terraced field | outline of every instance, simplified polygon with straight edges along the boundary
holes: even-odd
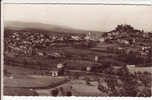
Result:
[[[9,77],[4,77],[4,81],[5,87],[18,88],[40,88],[55,87],[57,85],[61,84],[67,81],[66,78],[55,78],[48,76],[39,76],[35,77],[31,76],[26,76],[22,77],[24,76],[21,77],[19,74],[17,77],[17,75],[13,77],[12,75],[13,78]]]

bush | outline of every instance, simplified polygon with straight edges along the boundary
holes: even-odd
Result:
[[[59,91],[58,89],[53,89],[51,92],[52,97],[53,96],[57,96]]]

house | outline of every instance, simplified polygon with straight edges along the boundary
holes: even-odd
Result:
[[[50,72],[49,70],[49,75],[54,76],[52,77],[56,77],[64,75],[64,69],[62,68],[63,69],[54,68],[53,69],[52,68]]]
[[[90,66],[85,67],[86,69],[86,71],[91,72],[99,72],[101,67],[101,64],[100,64],[96,62],[97,63],[95,63]]]
[[[135,68],[135,65],[126,65],[127,68]]]
[[[62,63],[58,63],[60,64],[57,64],[56,68],[51,69],[51,72],[50,70],[49,75],[54,76],[52,77],[56,77],[59,76],[64,75],[64,65]]]
[[[92,69],[92,67],[88,66],[86,67],[86,71],[90,72]]]
[[[56,77],[60,74],[59,73],[58,69],[52,69],[49,73],[51,76]]]
[[[99,57],[97,56],[95,56],[94,61],[97,62],[99,61]]]
[[[37,52],[38,56],[44,56],[44,53],[42,52]]]
[[[90,36],[87,35],[85,38],[85,40],[88,40],[86,41],[90,40]]]
[[[61,63],[59,63],[58,65],[57,63],[57,68],[60,69],[64,67],[65,66]]]
[[[136,68],[136,66],[134,65],[126,65],[126,67],[127,67],[129,72],[132,73],[134,73]]]
[[[78,36],[72,36],[70,37],[74,40],[80,40],[80,37]]]
[[[99,40],[100,42],[104,42],[104,38],[100,38]]]

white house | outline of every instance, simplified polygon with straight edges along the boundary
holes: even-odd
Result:
[[[50,71],[51,75],[51,76],[56,77],[58,76],[58,71],[59,73],[58,69],[54,69]]]
[[[86,66],[86,71],[91,71],[92,68],[89,66],[87,68]]]
[[[64,69],[63,71],[64,65],[62,63],[58,63],[60,64],[57,64],[56,68],[54,68],[50,71],[49,72],[50,75],[54,77],[56,77],[63,74],[64,72],[63,73]]]
[[[100,42],[104,42],[104,38],[100,38],[99,40]]]
[[[85,38],[85,40],[90,40],[90,36],[87,35]]]
[[[135,71],[135,65],[126,65],[126,66],[128,69],[130,73],[134,73]]]
[[[38,52],[36,53],[40,56],[44,56],[44,53],[40,52]]]
[[[94,58],[95,62],[98,62],[99,58],[98,56],[95,56],[95,60]]]
[[[58,65],[57,63],[57,68],[60,69],[64,67],[65,66],[61,63],[59,63]]]
[[[80,37],[78,36],[71,36],[72,39],[76,40],[80,40]]]

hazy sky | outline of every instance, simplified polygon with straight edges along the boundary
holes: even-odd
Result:
[[[133,6],[123,5],[61,5],[41,4],[5,4],[4,7],[4,21],[12,21],[31,22],[38,22],[42,23],[59,25],[63,25],[78,29],[90,30],[103,31],[109,31],[115,28],[117,24],[130,24],[136,28],[139,29],[143,29],[146,31],[152,31],[152,6],[139,6],[131,5]]]

